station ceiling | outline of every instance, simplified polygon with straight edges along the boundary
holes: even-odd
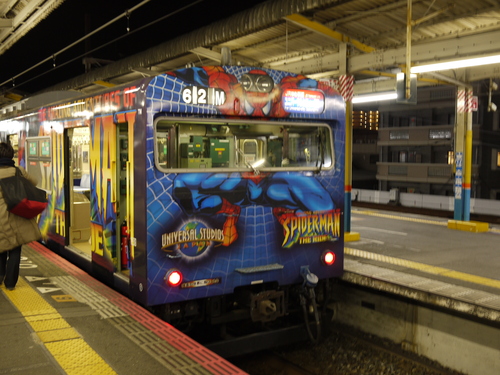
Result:
[[[34,28],[57,8],[65,0],[0,0],[0,55],[12,47],[21,38]]]
[[[102,90],[104,86],[112,86],[130,82],[138,78],[188,66],[217,65],[231,58],[231,63],[277,69],[306,75],[316,78],[337,78],[342,74],[352,74],[355,78],[355,95],[395,90],[396,73],[405,71],[408,62],[413,66],[436,62],[476,57],[500,53],[500,1],[492,0],[270,0],[222,20],[165,42],[157,46],[47,88],[46,91],[73,90],[88,94]],[[21,37],[27,27],[32,27],[63,0],[0,0],[0,53]],[[461,68],[418,74],[418,85],[438,85],[443,84],[460,85],[487,78],[500,78],[500,58],[499,63],[477,67]],[[406,58],[409,51],[412,60]]]

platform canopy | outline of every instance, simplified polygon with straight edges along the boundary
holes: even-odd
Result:
[[[268,0],[244,11],[172,39],[118,61],[109,61],[85,74],[55,84],[45,90],[76,90],[88,95],[105,87],[129,82],[138,78],[169,70],[192,66],[221,64],[221,62],[277,69],[304,74],[314,78],[334,79],[345,73],[355,75],[354,95],[395,90],[397,73],[406,72],[408,64],[413,67],[440,61],[452,61],[499,54],[500,48],[500,2],[493,0],[347,0]],[[0,0],[0,19],[3,23],[0,32],[0,53],[21,36],[24,25],[17,28],[18,18],[38,15],[39,19],[64,0],[43,1],[39,0]],[[497,64],[418,73],[417,85],[458,84],[483,79],[500,77],[500,57]],[[15,3],[24,4],[24,8],[18,11],[10,6]],[[36,27],[36,19],[29,26]],[[8,30],[15,30],[7,38]],[[28,13],[28,7],[36,10]],[[12,19],[9,12],[15,15]]]

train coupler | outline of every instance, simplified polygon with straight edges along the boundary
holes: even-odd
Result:
[[[275,320],[279,317],[285,315],[285,301],[284,292],[272,290],[273,291],[266,291],[251,295],[250,308],[251,319],[255,322],[266,322]]]

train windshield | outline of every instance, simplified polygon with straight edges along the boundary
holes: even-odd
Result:
[[[185,170],[190,173],[195,169],[214,169],[253,170],[254,172],[262,170],[317,170],[334,168],[334,155],[332,133],[330,127],[326,124],[267,122],[240,122],[184,121],[168,119],[158,119],[155,123],[155,161],[158,169],[165,172],[169,172],[173,169]]]

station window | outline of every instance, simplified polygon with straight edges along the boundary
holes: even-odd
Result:
[[[173,121],[169,119],[158,119],[155,123],[155,162],[158,169],[168,173],[173,169],[181,169],[187,172],[198,169],[231,169],[236,171],[247,170],[313,170],[321,168],[327,169],[333,167],[334,163],[332,135],[329,125],[323,124],[311,124],[267,122],[243,122]]]
[[[409,138],[409,132],[406,130],[397,130],[393,131],[390,131],[389,136],[390,140],[408,140]]]
[[[433,140],[442,139],[450,139],[452,138],[452,134],[451,130],[430,130],[429,133],[429,139]]]
[[[492,169],[495,170],[499,169],[500,167],[500,151],[497,149],[492,149]]]
[[[447,156],[447,164],[453,165],[454,163],[454,151],[448,151]]]

